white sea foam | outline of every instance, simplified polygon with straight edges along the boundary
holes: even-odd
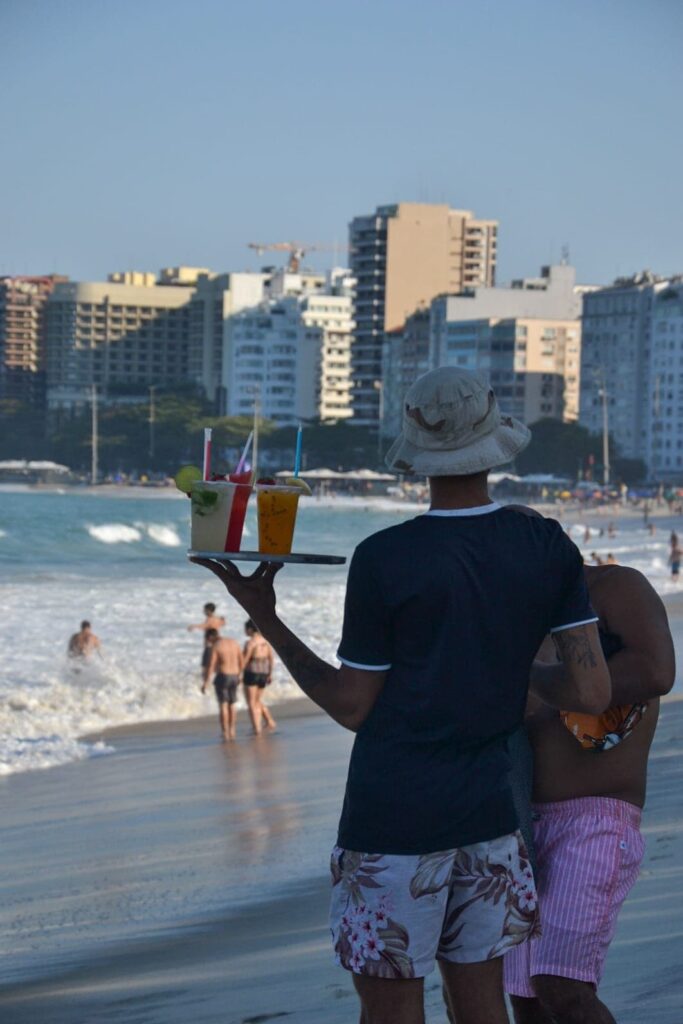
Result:
[[[112,524],[90,525],[86,526],[87,531],[92,537],[101,542],[106,544],[131,543],[141,541],[142,535],[139,529],[125,524],[117,523],[110,523]]]
[[[21,771],[43,769],[91,757],[100,756],[114,752],[114,748],[102,742],[89,744],[57,735],[32,738],[24,737],[0,737],[0,775],[6,775]]]
[[[187,624],[200,621],[203,603],[213,599],[227,619],[226,633],[242,640],[245,612],[213,585],[210,575],[186,566],[177,550],[162,547],[182,568],[182,576],[142,576],[133,583],[127,574],[114,579],[57,576],[37,583],[17,582],[0,587],[0,611],[14,640],[4,654],[4,670],[0,686],[0,774],[50,767],[106,752],[113,748],[81,739],[84,735],[97,734],[110,727],[148,721],[177,720],[215,714],[215,700],[211,688],[206,696],[200,693],[201,634],[187,632]],[[334,660],[344,583],[328,584],[324,578],[308,583],[306,576],[282,588],[279,606],[287,621],[329,660]],[[82,618],[88,617],[102,642],[102,659],[96,655],[85,663],[74,663],[65,657],[66,642]],[[279,661],[265,699],[270,703],[302,695]],[[246,711],[240,698],[239,728],[246,728]],[[40,614],[41,629],[35,630],[35,615]]]
[[[181,546],[181,540],[174,528],[163,524],[152,523],[147,525],[146,529],[150,538],[159,544],[168,547],[177,547]]]

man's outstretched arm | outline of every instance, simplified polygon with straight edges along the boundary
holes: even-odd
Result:
[[[273,579],[283,564],[262,562],[251,576],[243,577],[234,565],[214,562],[204,559],[191,559],[195,563],[209,568],[223,583],[228,591],[240,604],[256,624],[264,638],[270,643],[301,689],[337,722],[352,731],[358,730],[372,709],[385,681],[386,672],[362,670],[343,665],[338,668],[326,662],[309,649],[277,616]]]

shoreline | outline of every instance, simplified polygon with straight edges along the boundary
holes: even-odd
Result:
[[[203,735],[209,727],[216,726],[217,714],[213,714],[181,719],[163,719],[110,726],[80,735],[79,739],[88,742],[114,740],[118,737],[124,739],[136,736],[140,734],[152,737],[164,734],[171,726],[178,734],[193,737]],[[302,692],[300,697],[289,697],[280,702],[272,702],[268,704],[278,722],[314,716],[324,716],[324,712]],[[244,712],[240,720],[243,730],[248,729],[246,709],[239,709]]]
[[[102,483],[98,484],[58,482],[42,483],[32,483],[17,481],[0,482],[0,493],[49,494],[127,498],[172,498],[176,500],[186,499],[185,495],[178,491],[174,484],[160,484]],[[562,519],[565,514],[605,517],[643,519],[643,506],[623,505],[618,501],[597,505],[587,505],[577,499],[553,502],[523,494],[496,495],[493,485],[492,498],[502,504],[526,504],[547,515]],[[408,511],[418,508],[428,508],[428,501],[417,501],[409,496],[402,498],[387,493],[353,494],[346,493],[342,490],[326,494],[313,494],[314,501],[350,503],[358,506],[389,502]],[[669,510],[665,503],[657,505],[652,497],[648,512],[649,519],[672,518],[683,519],[681,515]]]
[[[313,706],[282,715],[282,731],[257,741],[243,734],[229,751],[216,740],[215,722],[207,718],[179,724],[157,723],[115,730],[121,746],[112,757],[20,777],[6,790],[5,845],[0,857],[6,888],[0,930],[10,942],[0,994],[0,1017],[4,1024],[71,1024],[106,1020],[111,1024],[187,1024],[242,1024],[287,1016],[295,1024],[347,1024],[358,1015],[351,977],[333,963],[326,920],[329,889],[326,868],[341,802],[350,737]],[[643,830],[648,847],[640,878],[620,917],[601,992],[621,1024],[643,1024],[643,1005],[648,1004],[647,1024],[680,1024],[683,983],[677,970],[683,937],[678,910],[683,893],[683,823],[678,796],[683,785],[683,696],[665,697],[651,760]],[[426,1024],[446,1024],[437,972],[426,978]],[[253,880],[267,880],[280,870],[279,888],[259,891]],[[174,913],[164,918],[154,912],[170,903]]]

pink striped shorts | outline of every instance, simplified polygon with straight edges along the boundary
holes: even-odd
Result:
[[[599,984],[607,951],[615,932],[617,916],[626,897],[637,879],[644,851],[644,843],[639,830],[641,811],[634,805],[612,798],[590,797],[534,805],[534,836],[537,864],[536,874],[541,926],[541,936],[510,950],[504,957],[505,990],[509,995],[534,998],[530,979],[535,975],[552,975]]]

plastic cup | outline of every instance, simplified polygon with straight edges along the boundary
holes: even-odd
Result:
[[[289,554],[291,550],[301,488],[272,485],[261,485],[256,487],[257,497],[259,552],[266,554]]]
[[[196,551],[239,551],[247,504],[251,488],[250,484],[233,481],[198,481],[192,485],[191,500],[191,548]]]

